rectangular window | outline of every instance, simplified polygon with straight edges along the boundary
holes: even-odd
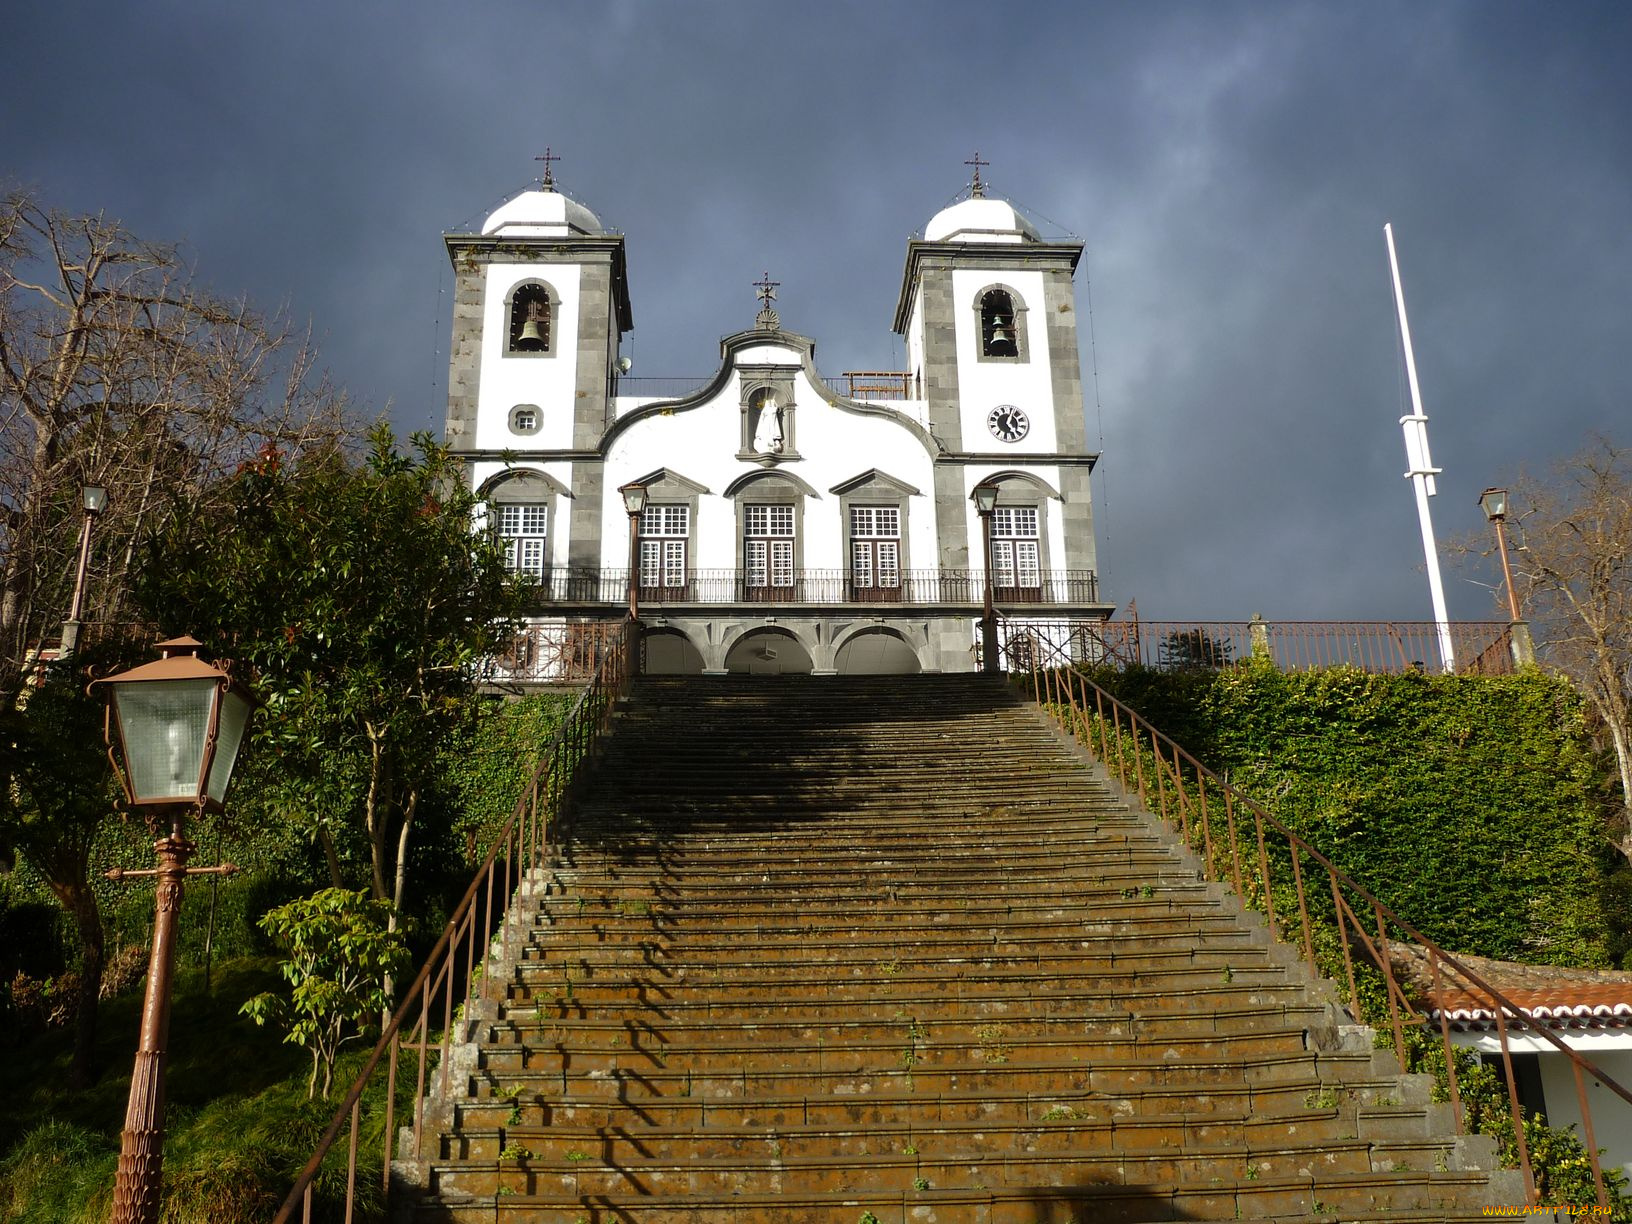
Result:
[[[687,585],[687,558],[690,516],[690,506],[649,504],[642,512],[639,524],[640,587],[647,591],[675,592]]]
[[[744,534],[744,581],[750,598],[791,599],[794,586],[795,531],[793,505],[744,505],[743,510]]]
[[[1024,594],[1040,594],[1041,585],[1038,510],[1034,507],[1000,507],[993,511],[992,529],[993,586],[999,591],[1008,592],[1011,598]]]
[[[850,510],[851,584],[854,599],[877,600],[898,598],[901,586],[900,557],[900,507],[852,506]]]
[[[547,505],[543,503],[508,503],[498,505],[498,533],[504,544],[506,565],[511,571],[541,577],[545,575],[547,560]]]

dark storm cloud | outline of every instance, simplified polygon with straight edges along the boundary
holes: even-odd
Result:
[[[1395,222],[1441,487],[1433,509],[1441,538],[1483,526],[1473,500],[1483,485],[1573,451],[1592,428],[1632,440],[1624,356],[1632,336],[1632,93],[1621,61],[1632,23],[1623,6],[1209,4],[1130,6],[592,4],[533,3],[463,5],[30,5],[11,15],[0,103],[0,172],[72,210],[104,209],[147,237],[183,240],[211,285],[312,319],[337,378],[407,428],[440,427],[448,320],[442,230],[471,228],[537,170],[530,157],[552,145],[564,187],[628,235],[637,374],[703,374],[715,366],[718,338],[752,320],[751,281],[767,268],[780,281],[783,323],[815,337],[825,371],[898,366],[901,346],[888,332],[907,236],[954,196],[978,147],[997,191],[1088,242],[1078,295],[1091,295],[1100,379],[1090,385],[1089,438],[1105,438],[1099,478],[1101,562],[1110,594],[1152,616],[1427,617],[1426,584],[1397,417],[1406,409],[1381,228]],[[1486,592],[1448,572],[1453,616],[1488,615]]]

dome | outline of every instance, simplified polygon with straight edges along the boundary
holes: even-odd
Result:
[[[502,205],[487,218],[481,229],[481,234],[494,236],[563,237],[571,234],[598,235],[604,232],[602,225],[590,210],[560,192],[536,189],[523,192]]]
[[[1005,200],[989,197],[973,197],[959,202],[937,213],[925,226],[924,239],[930,242],[970,242],[1015,243],[1039,240],[1038,231]]]

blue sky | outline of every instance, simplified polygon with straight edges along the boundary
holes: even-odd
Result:
[[[1100,566],[1108,596],[1155,618],[1429,618],[1428,593],[1398,418],[1407,409],[1381,227],[1395,225],[1440,485],[1433,509],[1440,538],[1483,529],[1478,491],[1569,455],[1597,430],[1632,446],[1632,6],[1481,3],[850,4],[592,3],[57,3],[12,6],[0,85],[0,177],[70,211],[106,211],[146,238],[181,241],[204,283],[312,323],[334,377],[405,429],[441,427],[450,281],[440,233],[470,227],[538,172],[532,156],[553,147],[560,185],[628,236],[635,375],[701,375],[715,368],[720,336],[751,324],[761,270],[779,280],[783,325],[814,337],[822,370],[899,367],[902,349],[889,330],[907,238],[965,185],[964,159],[980,149],[992,189],[1087,244],[1077,292],[1093,309],[1088,432],[1104,452],[1096,477]],[[1495,562],[1446,572],[1453,617],[1491,616]]]

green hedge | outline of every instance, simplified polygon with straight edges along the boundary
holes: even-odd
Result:
[[[1512,960],[1590,967],[1632,964],[1626,900],[1629,873],[1606,836],[1602,803],[1604,764],[1591,747],[1580,702],[1566,683],[1535,671],[1512,676],[1375,675],[1348,667],[1289,673],[1257,661],[1212,672],[1165,673],[1141,668],[1097,673],[1093,678],[1305,836],[1427,935],[1449,949]]]

